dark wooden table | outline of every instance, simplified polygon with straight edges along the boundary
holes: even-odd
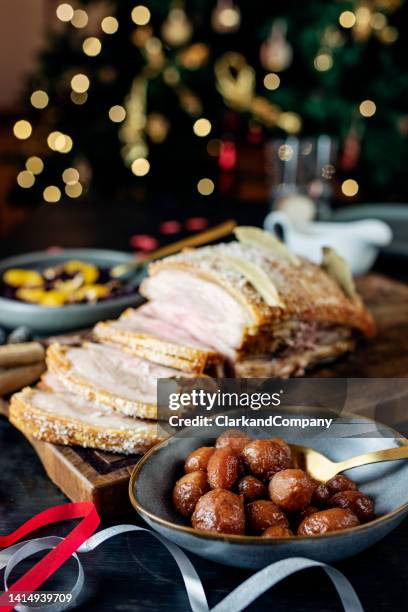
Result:
[[[101,612],[115,610],[123,612],[127,611],[168,610],[173,612],[190,609],[182,581],[175,564],[161,545],[148,535],[136,534],[124,534],[104,543],[94,552],[81,556],[86,576],[86,587],[82,595],[80,610]],[[48,480],[38,459],[26,439],[2,417],[0,418],[0,534],[8,533],[39,511],[67,501],[63,494]],[[406,589],[408,574],[406,555],[408,548],[408,522],[405,522],[385,539],[367,551],[336,565],[349,579],[357,591],[367,612],[401,612],[406,609]],[[276,612],[295,612],[338,611],[342,609],[329,580],[320,569],[305,571],[289,578],[261,597],[250,609],[259,611],[272,609]],[[252,573],[248,571],[229,568],[202,559],[189,554],[203,582],[211,608]],[[55,579],[51,579],[47,588],[56,589],[74,577],[74,563],[70,561],[59,572]],[[73,527],[68,523],[39,531],[38,536],[53,534],[64,535]],[[134,513],[119,519],[118,523],[144,524]]]
[[[86,579],[86,586],[81,599],[80,610],[103,612],[107,611],[188,610],[189,606],[182,581],[175,564],[160,544],[147,535],[125,534],[105,543],[94,552],[82,556]],[[70,205],[70,211],[59,207],[42,206],[29,222],[1,245],[1,256],[52,246],[92,246],[127,249],[130,234],[147,231],[154,232],[158,225],[158,212],[151,208],[149,217],[137,211],[130,211],[128,206],[118,206],[114,213],[94,206]],[[63,494],[50,482],[32,448],[22,435],[10,425],[5,418],[0,417],[0,534],[8,533],[39,511],[67,501]],[[408,521],[381,542],[359,556],[335,564],[352,582],[367,612],[398,612],[406,609],[408,570],[406,559],[408,547]],[[288,579],[261,597],[249,609],[262,611],[272,609],[276,612],[330,612],[342,609],[329,580],[322,571],[318,569],[305,571]],[[250,575],[249,571],[228,568],[190,555],[205,587],[210,607],[212,607]],[[74,574],[74,563],[69,561],[45,587],[55,591]],[[262,220],[264,209],[236,209],[240,222],[250,223]],[[51,534],[64,535],[73,527],[69,523],[40,531],[38,536]],[[394,262],[389,269],[395,277],[404,278],[407,266],[396,267]],[[114,522],[143,524],[134,513]],[[171,205],[165,215],[160,211],[161,218],[176,218]],[[213,216],[214,221],[223,220],[227,215],[221,211]],[[193,216],[203,211],[190,211],[183,214]],[[382,271],[388,272],[387,263],[381,263]]]

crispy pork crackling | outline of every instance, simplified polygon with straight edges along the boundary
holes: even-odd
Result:
[[[126,454],[141,453],[147,451],[150,447],[164,439],[165,435],[160,430],[156,422],[120,416],[95,403],[69,392],[34,389],[27,387],[20,392],[13,395],[10,406],[9,415],[10,421],[24,433],[42,440],[58,444],[77,445]]]

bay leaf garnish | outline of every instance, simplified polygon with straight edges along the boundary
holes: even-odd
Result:
[[[276,236],[257,227],[251,226],[239,226],[234,229],[234,233],[239,242],[261,248],[266,251],[268,251],[281,258],[291,263],[292,265],[299,266],[301,262],[298,257],[289,250],[283,242],[279,240]]]
[[[255,264],[247,261],[238,257],[223,255],[221,258],[224,263],[229,267],[242,274],[249,283],[253,286],[263,299],[269,306],[284,308],[284,306],[280,299],[277,289],[264,270]]]
[[[351,270],[346,260],[342,257],[331,247],[323,247],[323,253],[322,266],[329,276],[334,279],[347,296],[352,299],[356,296],[356,290]]]

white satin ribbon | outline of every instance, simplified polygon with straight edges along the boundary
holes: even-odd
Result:
[[[108,539],[127,532],[146,532],[158,539],[168,550],[176,562],[181,573],[192,612],[241,612],[261,595],[283,579],[301,570],[313,567],[321,567],[329,576],[341,600],[345,612],[364,612],[360,601],[350,582],[341,572],[327,564],[301,557],[294,557],[275,562],[254,574],[235,589],[210,611],[202,583],[193,565],[185,553],[176,545],[160,534],[144,528],[133,525],[117,525],[103,530],[93,535],[78,549],[77,553],[87,553],[92,551]],[[23,560],[40,551],[54,548],[63,538],[51,536],[18,543],[0,552],[0,570],[5,568],[4,579],[4,590],[7,591],[7,581],[12,570]],[[39,607],[19,605],[14,608],[19,612],[59,612],[74,605],[84,585],[84,574],[82,565],[76,553],[73,554],[78,566],[78,574],[73,587],[64,589],[72,594],[72,602],[54,603]]]
[[[3,581],[4,581],[4,589],[7,593],[8,587],[8,579],[13,569],[23,560],[41,551],[55,548],[63,539],[56,536],[49,536],[18,543],[0,552],[0,570],[5,569]],[[71,556],[76,560],[78,567],[78,573],[77,578],[74,584],[71,588],[67,587],[65,590],[71,594],[72,598],[70,602],[48,604],[43,606],[34,606],[18,605],[14,608],[19,612],[46,612],[59,612],[72,606],[78,596],[82,590],[84,583],[84,573],[82,565],[76,553]]]

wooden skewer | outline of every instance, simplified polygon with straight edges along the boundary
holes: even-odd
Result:
[[[178,252],[185,248],[199,246],[216,240],[230,234],[236,225],[235,220],[228,220],[214,227],[184,239],[175,242],[155,250],[145,257],[137,259],[133,262],[118,265],[113,267],[110,272],[112,277],[117,278],[137,269],[145,264]]]

